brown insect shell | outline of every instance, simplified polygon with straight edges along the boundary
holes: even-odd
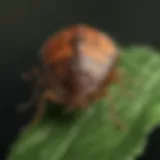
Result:
[[[49,79],[54,92],[57,96],[65,102],[65,104],[73,106],[83,106],[89,102],[91,95],[96,95],[101,89],[103,85],[108,78],[109,81],[110,74],[117,61],[119,57],[119,52],[117,51],[117,47],[111,38],[107,35],[101,32],[96,29],[86,25],[73,25],[59,32],[47,39],[41,49],[42,63],[43,61],[45,71]]]

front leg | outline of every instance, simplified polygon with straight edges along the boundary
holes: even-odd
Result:
[[[25,103],[18,105],[17,108],[19,112],[23,112],[28,110],[29,109],[35,104],[36,104],[38,100],[44,91],[46,87],[47,89],[48,85],[47,87],[48,83],[48,81],[47,80],[43,74],[43,72],[42,72],[38,69],[37,68],[33,68],[31,73],[29,74],[30,73],[23,74],[23,78],[24,80],[28,80],[33,81],[33,89],[31,97],[29,101]]]
[[[40,76],[42,74],[41,70],[37,67],[33,67],[31,71],[32,72],[23,72],[21,76],[22,79],[26,81],[31,81],[36,78]]]
[[[36,107],[36,112],[33,119],[32,120],[30,125],[28,126],[31,127],[35,125],[39,122],[43,115],[45,111],[45,102],[48,101],[62,103],[62,102],[56,95],[52,90],[46,90],[40,97],[38,103]]]

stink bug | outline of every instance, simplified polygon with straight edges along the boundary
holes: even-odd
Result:
[[[35,124],[40,118],[43,114],[45,106],[44,103],[46,101],[57,102],[66,105],[67,110],[73,110],[77,108],[84,108],[88,106],[88,104],[106,95],[106,92],[108,92],[108,86],[115,82],[118,82],[119,74],[118,65],[120,54],[115,43],[109,36],[98,30],[89,26],[77,24],[78,25],[73,25],[61,31],[50,37],[45,41],[40,50],[41,61],[42,63],[40,70],[36,69],[33,70],[32,75],[27,74],[24,76],[32,79],[33,77],[36,80],[33,94],[30,100],[28,101],[27,106],[33,104],[37,104],[37,112],[34,121]],[[119,124],[119,121],[116,120],[116,123]]]

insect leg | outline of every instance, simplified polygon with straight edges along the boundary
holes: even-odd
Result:
[[[122,130],[126,129],[125,125],[121,122],[117,116],[116,110],[112,100],[112,97],[108,95],[107,96],[109,104],[109,107],[111,115],[112,120],[116,126],[118,128]]]
[[[21,76],[22,79],[26,81],[31,81],[33,78],[31,74],[29,73],[23,72]]]
[[[35,78],[38,78],[34,80],[36,81],[33,81],[33,84],[32,84],[34,87],[31,98],[30,99],[28,102],[18,105],[17,108],[19,112],[24,112],[32,107],[37,101],[38,98],[39,100],[40,95],[44,92],[46,80],[45,82],[45,79],[43,78],[43,74],[42,76],[41,73],[39,69],[34,67],[35,68],[33,68],[31,73],[23,73],[22,76],[23,79],[28,81],[32,81],[34,77]],[[35,77],[36,76],[38,77]]]
[[[43,115],[45,111],[45,102],[47,101],[56,102],[60,102],[60,101],[56,95],[52,90],[48,90],[46,91],[42,94],[40,98],[37,107],[36,105],[37,110],[34,116],[34,117],[31,122],[29,126],[30,127],[34,126],[35,125],[39,122]]]
[[[20,112],[24,112],[31,108],[33,103],[29,100],[28,102],[20,104],[16,107],[19,113]]]
[[[127,96],[132,96],[132,93],[128,91],[127,90],[125,84],[125,80],[129,77],[125,77],[125,73],[123,69],[122,71],[121,67],[119,70],[119,68],[115,70],[113,78],[114,79],[114,83],[115,81]],[[123,76],[123,80],[122,78]]]
[[[31,72],[25,73],[27,72],[23,72],[21,76],[22,79],[26,81],[30,81],[39,76],[40,76],[41,72],[40,69],[36,68],[38,67],[33,67]]]

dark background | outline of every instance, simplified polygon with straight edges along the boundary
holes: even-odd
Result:
[[[1,95],[0,102],[0,123],[1,127],[0,132],[0,158],[4,156],[9,145],[15,138],[21,125],[27,122],[33,111],[22,115],[16,113],[15,108],[19,103],[28,99],[30,91],[27,85],[20,80],[20,72],[29,70],[29,69],[38,62],[37,53],[42,43],[46,37],[63,27],[73,23],[85,23],[90,24],[111,34],[120,44],[124,45],[136,43],[142,43],[149,44],[158,48],[159,48],[160,38],[160,0],[83,0],[20,0],[0,0],[0,71],[1,75],[0,80]],[[154,160],[159,159],[158,157],[160,150],[160,133],[157,128],[154,133],[150,138],[149,146],[145,152],[144,159]]]

